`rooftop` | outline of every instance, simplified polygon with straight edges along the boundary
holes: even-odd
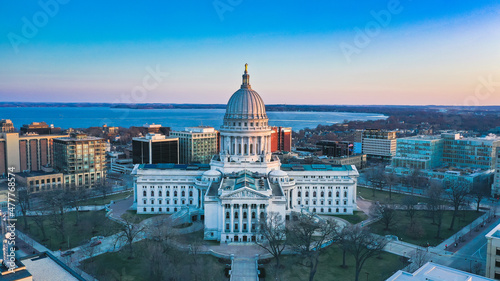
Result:
[[[210,165],[206,164],[189,164],[191,165],[183,164],[175,164],[166,163],[162,164],[139,164],[138,169],[146,170],[151,169],[169,170],[169,169],[190,170],[208,170],[210,169]]]
[[[493,238],[500,239],[500,224],[499,224],[487,234],[484,236],[488,239],[489,237],[489,239]]]
[[[62,174],[63,173],[53,172],[35,171],[29,171],[31,172],[26,172],[15,174],[18,176],[26,178],[27,177],[45,176],[48,175]]]
[[[286,171],[353,171],[352,166],[350,165],[345,165],[325,164],[282,164],[281,166],[281,170]]]
[[[479,281],[494,280],[492,279],[459,270],[430,262],[428,262],[416,271],[414,273],[410,273],[400,270],[385,281],[430,281],[428,280],[437,281]]]

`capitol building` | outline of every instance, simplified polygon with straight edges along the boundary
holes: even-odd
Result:
[[[281,164],[279,159],[271,153],[271,130],[262,97],[250,86],[250,76],[245,65],[242,85],[229,99],[220,133],[220,154],[214,155],[209,165],[199,164],[188,165],[166,164],[139,164],[134,167],[134,206],[139,214],[172,214],[177,217],[184,215],[190,216],[195,215],[204,220],[204,236],[206,240],[214,240],[222,242],[248,242],[261,239],[258,233],[259,220],[266,218],[266,214],[272,212],[279,213],[283,219],[289,219],[292,212],[306,211],[319,214],[352,214],[356,207],[356,191],[358,172],[354,165],[346,166],[323,164],[304,165],[300,164]]]

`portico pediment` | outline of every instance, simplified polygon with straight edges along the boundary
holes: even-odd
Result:
[[[263,194],[249,188],[244,187],[228,194],[223,195],[219,198],[223,199],[234,198],[239,198],[239,199],[243,198],[262,199],[269,199],[269,196]]]

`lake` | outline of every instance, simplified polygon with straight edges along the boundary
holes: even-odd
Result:
[[[174,130],[181,130],[185,127],[203,125],[214,126],[217,130],[222,124],[225,109],[131,109],[100,107],[5,107],[0,109],[0,119],[11,119],[15,127],[19,128],[24,124],[29,124],[33,122],[45,122],[64,129],[93,127],[102,125],[128,127],[154,123],[170,127]],[[329,112],[277,112],[267,111],[270,125],[277,126],[292,127],[293,130],[299,130],[307,127],[314,128],[319,124],[326,125],[343,122],[345,120],[356,120],[365,121],[370,120],[387,119],[386,115],[373,113]]]

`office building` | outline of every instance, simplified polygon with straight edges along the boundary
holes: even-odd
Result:
[[[412,169],[433,169],[442,166],[443,162],[443,147],[444,141],[438,136],[419,135],[419,136],[397,139],[397,147],[395,156],[392,159],[392,166],[397,167],[402,167]]]
[[[487,245],[486,266],[486,277],[488,277],[496,280],[500,280],[500,224],[499,224],[487,234],[485,236],[487,240]]]
[[[273,153],[278,152],[290,152],[292,147],[292,129],[289,127],[271,127],[272,131],[271,138],[271,150]]]
[[[32,123],[28,125],[26,124],[22,126],[20,130],[22,135],[23,134],[31,134],[46,135],[57,134],[61,134],[61,128],[57,127],[58,128],[55,127],[51,124],[50,126],[44,122],[32,122]]]
[[[362,132],[362,153],[367,155],[369,157],[387,160],[389,160],[395,155],[397,142],[396,135],[396,131],[386,131],[375,129],[367,129]]]
[[[14,132],[15,130],[14,126],[11,120],[9,119],[3,119],[1,120],[0,121],[0,132],[6,132],[6,133],[10,132]]]
[[[180,164],[186,164],[197,163],[208,164],[212,158],[218,151],[218,144],[219,140],[218,133],[213,127],[205,126],[200,126],[196,127],[188,127],[183,131],[172,131],[169,136],[179,138],[179,146]]]
[[[53,140],[57,138],[65,137],[68,135],[39,135],[33,134],[23,135],[19,135],[19,133],[0,133],[0,175],[5,175],[8,167],[14,167],[16,173],[21,172],[38,171],[42,170],[42,167],[52,167],[54,158],[53,147]]]
[[[149,133],[145,137],[133,138],[132,145],[132,154],[133,164],[147,164],[170,163],[179,164],[179,139],[175,137],[171,138],[166,138],[164,135]]]
[[[443,162],[450,166],[459,167],[463,167],[483,169],[494,169],[495,165],[498,147],[500,146],[500,138],[493,136],[478,138],[463,138],[460,134],[446,133],[441,135],[444,142],[443,149]]]
[[[88,136],[84,134],[72,134],[72,136],[54,139],[54,163],[53,167],[55,172],[59,172],[64,174],[64,180],[63,184],[66,188],[71,187],[80,187],[91,188],[104,182],[106,175],[106,160],[105,141],[101,138]]]
[[[322,140],[315,145],[321,149],[321,155],[331,157],[341,157],[350,156],[354,154],[353,147],[353,143],[348,142],[344,141],[336,141]]]

